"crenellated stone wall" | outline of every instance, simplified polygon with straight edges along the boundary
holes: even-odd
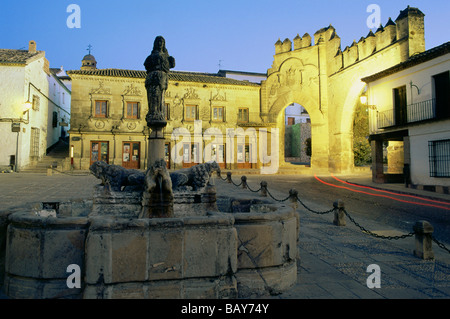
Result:
[[[334,27],[330,25],[315,32],[312,44],[310,35],[306,34],[302,38],[298,34],[292,41],[288,39],[275,42],[275,53],[273,63],[267,72],[268,78],[261,83],[261,115],[267,114],[276,119],[280,140],[279,146],[280,162],[282,166],[292,166],[283,161],[284,157],[284,123],[283,112],[285,108],[293,103],[301,104],[307,111],[311,119],[312,147],[311,167],[316,171],[333,172],[350,172],[354,169],[353,142],[353,130],[352,125],[357,102],[366,84],[360,79],[403,62],[415,54],[425,50],[424,29],[424,15],[419,9],[408,7],[401,11],[395,22],[390,17],[384,26],[380,26],[376,32],[369,31],[366,36],[341,49],[341,41]]]

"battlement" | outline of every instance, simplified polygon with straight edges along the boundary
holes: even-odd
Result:
[[[406,59],[414,54],[425,51],[424,28],[424,15],[419,9],[408,6],[405,10],[401,10],[395,22],[390,17],[385,25],[381,25],[374,33],[370,30],[366,37],[361,37],[357,43],[355,39],[351,45],[342,50],[339,36],[338,36],[334,27],[330,25],[315,32],[313,46],[323,45],[327,51],[328,62],[331,62],[329,72],[334,73],[372,55],[381,50],[400,40],[406,39],[408,42],[403,58]],[[282,42],[280,39],[275,43],[275,53],[276,55],[299,50],[312,46],[311,41],[311,36],[307,33],[302,37],[298,35],[292,41],[287,38]]]

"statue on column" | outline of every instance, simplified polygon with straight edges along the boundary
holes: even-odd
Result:
[[[146,117],[147,124],[150,128],[154,128],[156,129],[165,127],[167,123],[166,120],[164,96],[168,86],[168,73],[171,68],[175,67],[175,60],[171,55],[170,57],[165,46],[165,39],[161,36],[157,36],[154,41],[153,49],[150,55],[145,60],[144,65],[147,72],[145,83],[147,94],[149,111]]]

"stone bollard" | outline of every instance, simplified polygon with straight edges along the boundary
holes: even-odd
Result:
[[[333,203],[334,211],[334,217],[333,224],[339,226],[346,226],[345,214],[344,212],[345,206],[343,201],[342,200],[338,200]]]
[[[247,189],[247,178],[246,176],[242,176],[241,178],[242,186],[243,189]]]
[[[295,189],[290,189],[289,192],[289,199],[294,210],[298,208],[298,191]]]
[[[52,166],[49,166],[47,169],[47,176],[52,176]]]
[[[420,258],[425,260],[434,259],[434,254],[432,248],[432,234],[434,230],[433,226],[428,222],[423,220],[417,222],[413,227],[415,234],[415,246],[414,255]]]
[[[231,177],[232,173],[231,172],[227,172],[227,178],[226,178],[228,183],[232,183],[232,181]]]
[[[268,185],[266,181],[262,181],[260,182],[261,190],[261,195],[262,197],[266,197],[268,196],[267,191],[267,185]]]

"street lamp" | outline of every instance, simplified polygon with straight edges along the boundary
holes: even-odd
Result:
[[[24,118],[24,121],[27,125],[29,121],[29,111],[32,107],[32,103],[31,103],[28,98],[27,102],[24,103],[23,108],[23,117],[26,113],[27,115],[26,121]]]
[[[360,95],[360,100],[361,104],[366,105],[367,105],[367,99],[368,101],[367,96],[365,92]]]

